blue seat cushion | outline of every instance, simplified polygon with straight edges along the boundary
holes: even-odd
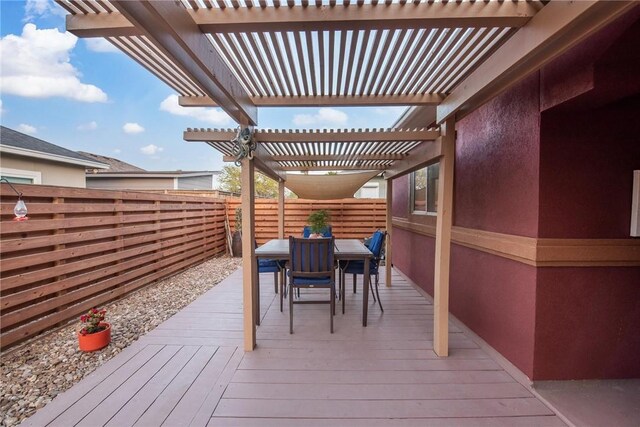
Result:
[[[357,261],[340,261],[340,267],[345,273],[354,274],[364,274],[364,261],[357,260]],[[369,270],[370,274],[377,274],[378,267],[377,262],[371,260]]]
[[[330,275],[325,277],[309,278],[307,277],[303,278],[299,277],[294,279],[293,286],[299,285],[306,286],[327,286],[331,285],[332,281]],[[291,271],[286,272],[290,278],[291,276]]]
[[[280,271],[281,267],[279,262],[274,260],[266,259],[259,259],[258,262],[258,269],[260,273],[272,272],[276,272]]]

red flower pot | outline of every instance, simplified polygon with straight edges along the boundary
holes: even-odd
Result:
[[[81,351],[89,352],[99,350],[105,347],[110,343],[111,339],[111,332],[110,323],[103,322],[99,325],[107,327],[104,330],[91,334],[82,335],[79,331],[78,333],[79,347]]]

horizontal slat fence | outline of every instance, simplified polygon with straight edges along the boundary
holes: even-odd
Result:
[[[1,185],[0,247],[1,347],[5,348],[55,326],[88,310],[203,261],[226,250],[224,223],[226,201],[216,198],[42,186],[18,185],[28,208],[30,220],[22,222],[12,221],[16,196],[6,184]]]
[[[377,229],[384,229],[386,225],[386,199],[352,199],[322,200],[290,199],[285,200],[285,236],[300,236],[310,213],[316,210],[324,209],[330,211],[332,230],[335,238],[352,238],[363,239],[370,236]],[[256,238],[259,244],[278,237],[278,210],[277,200],[271,199],[257,199],[255,203],[256,218],[255,225]],[[227,210],[232,231],[234,229],[235,219],[235,209],[241,205],[240,198],[227,198]]]

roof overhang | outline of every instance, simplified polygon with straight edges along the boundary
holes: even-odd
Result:
[[[166,178],[170,179],[177,178],[184,178],[208,176],[216,175],[218,173],[212,172],[187,172],[183,173],[177,172],[153,172],[101,172],[97,173],[87,172],[86,176],[89,178],[101,179],[106,178],[138,178],[142,179],[159,178]]]
[[[38,151],[17,147],[5,145],[0,145],[0,152],[4,153],[17,155],[25,157],[34,158],[51,161],[51,162],[62,163],[80,166],[87,168],[107,169],[109,166],[106,164],[89,160],[85,160]]]

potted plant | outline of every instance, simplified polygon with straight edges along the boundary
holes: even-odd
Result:
[[[79,318],[84,326],[78,332],[79,347],[81,351],[89,352],[99,350],[107,346],[111,340],[111,333],[110,323],[104,322],[106,311],[105,309],[100,310],[93,308]]]
[[[308,218],[308,223],[310,227],[312,235],[311,233],[310,238],[318,238],[323,237],[323,233],[328,229],[330,218],[330,213],[326,210],[319,210],[311,213]]]
[[[242,230],[241,232],[242,224],[242,210],[239,206],[235,211],[235,221],[234,228],[235,230],[232,236],[232,251],[234,257],[242,257]]]

